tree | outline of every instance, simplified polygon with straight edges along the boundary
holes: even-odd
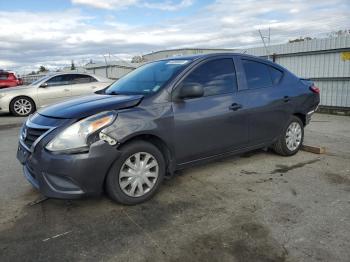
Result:
[[[74,65],[74,60],[72,60],[71,63],[71,70],[76,70],[75,63]]]
[[[346,29],[348,30],[342,30],[334,31],[328,34],[329,39],[330,38],[342,36],[349,35],[350,33],[350,29]]]
[[[39,68],[39,71],[37,72],[42,73],[49,71],[44,67],[46,66],[41,65]]]
[[[350,29],[347,29],[343,30],[333,31],[327,34],[328,37],[330,38],[334,38],[342,36],[350,35]],[[317,38],[305,37],[300,36],[299,38],[294,39],[287,41],[290,43],[301,42],[311,40]]]
[[[132,59],[131,63],[140,63],[144,61],[143,57],[141,56],[134,56]]]
[[[289,43],[301,42],[306,41],[312,40],[312,38],[310,37],[301,37],[291,40],[289,40]]]

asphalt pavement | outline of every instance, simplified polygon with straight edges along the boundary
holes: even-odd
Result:
[[[180,172],[173,179],[164,182],[160,191],[152,200],[137,206],[123,206],[114,203],[104,196],[74,201],[46,199],[30,186],[23,176],[21,168],[15,157],[17,146],[19,126],[26,119],[0,115],[0,261],[211,261],[333,261],[348,262],[350,257],[350,117],[316,114],[305,132],[307,144],[326,146],[326,154],[318,155],[302,151],[292,157],[283,157],[262,150],[210,163]]]

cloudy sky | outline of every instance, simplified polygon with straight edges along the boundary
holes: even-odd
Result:
[[[41,64],[53,68],[69,64],[72,58],[80,65],[92,59],[103,59],[103,55],[111,53],[111,59],[121,58],[127,59],[134,55],[138,55],[158,50],[188,47],[223,48],[234,48],[262,45],[257,29],[265,31],[271,26],[271,43],[284,43],[291,39],[301,36],[324,37],[331,31],[350,28],[350,0],[207,0],[22,0],[0,1],[0,68],[16,70],[21,73],[36,68]]]

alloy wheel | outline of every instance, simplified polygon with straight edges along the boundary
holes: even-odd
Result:
[[[302,129],[299,123],[297,122],[292,122],[288,127],[286,133],[286,137],[285,137],[287,148],[291,151],[293,151],[297,149],[301,143],[302,137]]]
[[[19,115],[20,115],[24,116],[29,114],[32,110],[32,103],[28,100],[24,98],[20,98],[14,102],[13,108],[15,112]]]

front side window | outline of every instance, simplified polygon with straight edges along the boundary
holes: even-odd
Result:
[[[183,80],[182,84],[183,86],[194,85],[199,85],[203,86],[204,90],[204,96],[209,96],[222,94],[235,92],[233,91],[237,89],[237,85],[236,74],[232,58],[224,58],[222,59],[218,59],[207,62],[199,66],[193,71]]]
[[[33,86],[38,85],[36,84],[47,82],[45,81],[51,77],[49,76],[45,76],[43,77],[42,77],[32,82],[30,85]]]
[[[262,88],[266,87],[270,87],[272,86],[272,82],[268,66],[263,63],[258,62],[250,60],[244,60],[246,59],[242,60],[245,73],[248,87],[250,89]]]
[[[162,88],[175,76],[188,65],[192,61],[188,60],[179,60],[176,59],[172,60],[168,60],[153,62],[140,67],[123,77],[110,86],[105,92],[107,94],[151,94],[156,92]]]
[[[56,86],[67,85],[71,84],[71,75],[67,74],[65,75],[58,75],[53,77],[46,82],[48,85],[49,86]]]

